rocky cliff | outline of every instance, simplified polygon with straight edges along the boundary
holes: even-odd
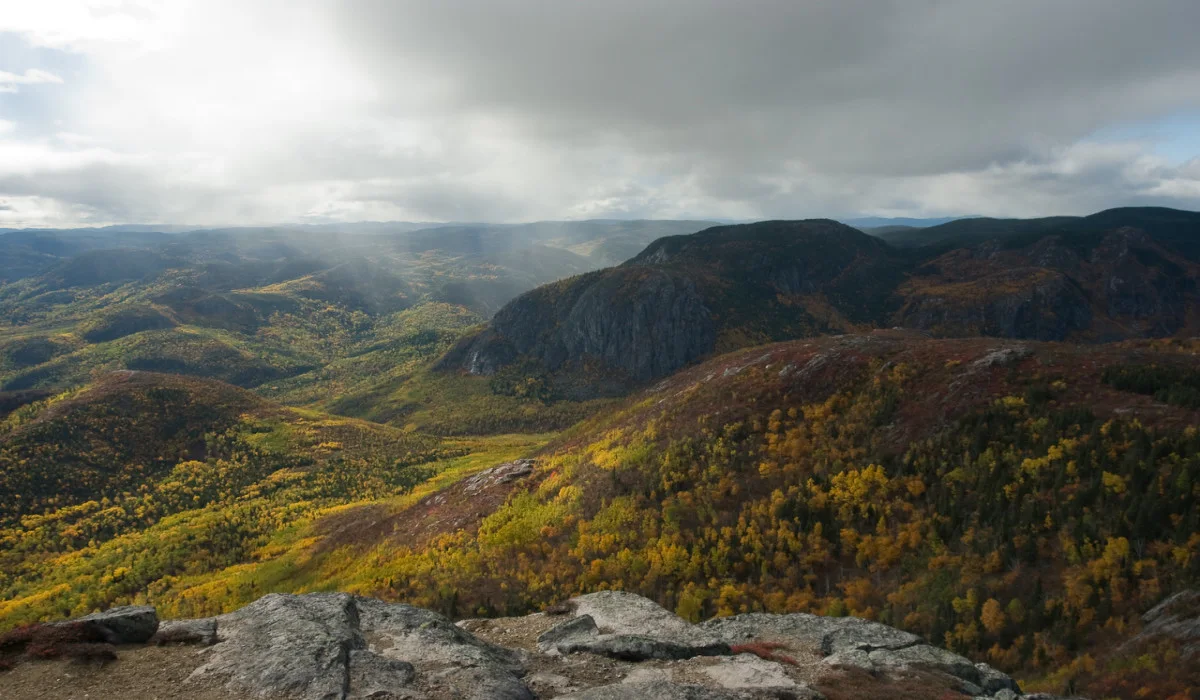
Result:
[[[898,277],[886,243],[828,219],[716,227],[696,234],[659,239],[623,265],[551,284],[523,295],[502,309],[482,332],[463,341],[442,360],[441,367],[488,375],[522,360],[531,360],[550,373],[590,366],[618,388],[662,377],[716,350],[807,335],[841,327],[846,319],[877,317]],[[824,301],[817,312],[801,299],[838,299],[837,322],[831,325]]]
[[[1096,218],[1094,228],[1048,220],[1044,226],[982,241],[969,236],[957,244],[903,250],[827,219],[715,227],[695,234],[660,239],[623,265],[547,285],[516,299],[498,313],[486,329],[462,342],[441,361],[440,368],[487,375],[524,363],[521,373],[540,372],[596,387],[606,382],[609,393],[664,376],[714,351],[818,334],[900,326],[943,336],[981,335],[1038,340],[1105,341],[1189,333],[1200,329],[1200,268],[1191,238],[1200,238],[1200,218],[1162,227],[1131,215]],[[1114,223],[1144,223],[1148,229]]]
[[[119,608],[71,622],[14,630],[0,640],[0,656],[10,668],[0,679],[7,698],[75,696],[217,698],[496,700],[628,700],[886,699],[983,699],[1050,698],[1044,695],[1022,695],[1016,682],[998,670],[929,644],[915,635],[864,619],[754,613],[691,624],[640,596],[607,590],[577,597],[546,611],[520,618],[466,620],[456,623],[428,610],[340,593],[270,594],[243,609],[211,619],[159,621],[149,606]],[[83,659],[91,665],[56,666],[60,657]]]

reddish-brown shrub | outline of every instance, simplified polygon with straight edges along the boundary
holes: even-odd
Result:
[[[0,654],[5,653],[18,653],[24,650],[26,646],[33,638],[38,628],[43,626],[39,624],[22,625],[0,635]]]
[[[729,648],[734,655],[746,653],[755,655],[762,659],[786,664],[799,667],[799,662],[790,656],[778,653],[778,649],[787,648],[783,644],[771,642],[751,642],[744,644],[733,645]]]
[[[67,651],[71,645],[93,643],[103,641],[103,635],[95,627],[80,623],[71,623],[60,625],[38,625],[34,627],[25,647],[25,653],[31,657],[46,659],[57,658],[68,655]]]

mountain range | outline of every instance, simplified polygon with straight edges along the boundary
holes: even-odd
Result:
[[[1200,344],[1200,214],[1164,209],[1113,209],[1090,216],[1028,220],[970,219],[871,234],[828,219],[715,225],[697,221],[598,221],[513,225],[465,224],[341,235],[293,229],[20,231],[0,234],[0,595],[0,660],[27,625],[129,604],[150,604],[168,618],[226,614],[270,594],[336,591],[422,606],[453,619],[526,615],[607,588],[639,593],[688,623],[764,612],[862,618],[889,625],[1013,676],[1024,690],[1115,698],[1188,698],[1200,687],[1200,644],[1195,611],[1174,605],[1169,630],[1150,612],[1200,586]],[[922,688],[960,698],[967,689],[879,671],[858,677],[864,697],[921,697]]]
[[[875,328],[904,327],[944,338],[976,335],[1043,340],[1095,342],[1195,333],[1200,323],[1200,237],[1200,216],[1184,212],[1128,209],[1107,211],[1084,219],[1056,219],[1007,222],[982,219],[957,221],[923,231],[929,245],[903,248],[829,220],[760,223],[712,228],[693,235],[662,238],[620,266],[575,277],[526,293],[499,311],[485,330],[459,343],[443,365],[490,376],[514,365],[568,387],[582,383],[595,392],[616,391],[665,376],[708,354],[776,340]]]

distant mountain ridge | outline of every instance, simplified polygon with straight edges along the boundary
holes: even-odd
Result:
[[[519,297],[498,312],[485,330],[463,341],[443,359],[441,366],[481,374],[514,372],[559,374],[563,387],[582,382],[587,391],[615,391],[668,374],[708,354],[765,342],[827,333],[899,326],[946,336],[986,335],[1045,340],[1099,341],[1170,335],[1200,329],[1200,214],[1161,209],[1120,209],[1089,216],[1030,220],[965,219],[925,230],[936,244],[903,248],[831,220],[779,221],[709,228],[696,234],[661,238],[624,264],[542,287]]]

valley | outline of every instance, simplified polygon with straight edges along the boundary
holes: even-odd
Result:
[[[608,221],[369,230],[335,236],[304,230],[0,233],[0,631],[128,604],[151,604],[167,619],[230,613],[271,593],[341,592],[421,606],[454,619],[523,616],[598,590],[621,590],[644,596],[688,622],[758,612],[864,618],[895,627],[1015,676],[1026,692],[1081,693],[1093,698],[1179,697],[1200,685],[1200,664],[1160,641],[1137,641],[1144,614],[1170,596],[1200,586],[1200,213],[1124,208],[1090,216],[1027,220],[970,219],[870,235],[828,219],[716,226],[694,221]]]

